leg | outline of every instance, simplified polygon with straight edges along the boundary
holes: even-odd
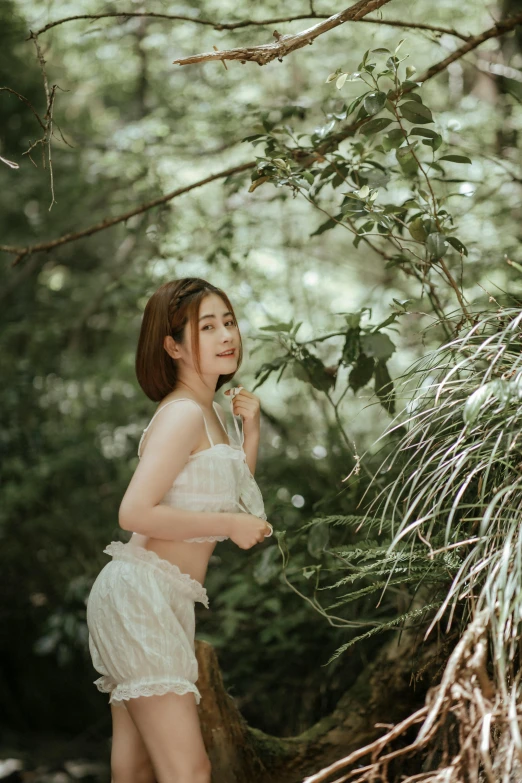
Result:
[[[158,783],[210,783],[210,763],[203,743],[194,693],[180,695],[171,692],[160,696],[144,696],[130,699],[126,704],[128,710],[144,741],[156,772]]]
[[[144,742],[129,713],[123,704],[115,705],[111,703],[111,708],[113,727],[113,733],[111,755],[111,783],[156,783],[156,779],[151,761]]]

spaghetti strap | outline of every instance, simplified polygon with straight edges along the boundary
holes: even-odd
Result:
[[[219,410],[215,401],[212,403],[217,416],[224,431],[228,439],[228,432],[226,428],[221,419],[221,414],[220,416]]]
[[[244,452],[244,432],[242,418],[240,415],[238,417],[234,414],[233,404],[233,400],[236,394],[244,387],[241,386],[232,388],[232,393],[230,396],[230,403],[231,411],[235,428],[240,446],[242,451]],[[241,421],[241,432],[238,426],[237,417]]]
[[[170,404],[183,400],[187,400],[193,402],[200,410],[203,416],[204,424],[207,436],[212,447],[214,446],[214,444],[207,425],[206,418],[202,409],[200,405],[194,400],[190,398],[177,398],[166,403],[157,410],[151,419],[148,425],[143,431],[138,447],[138,457],[142,458],[140,452],[142,442],[146,432],[147,432],[156,416],[165,408]]]

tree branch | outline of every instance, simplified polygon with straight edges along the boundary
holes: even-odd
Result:
[[[280,62],[288,54],[307,45],[311,45],[316,38],[348,21],[357,21],[386,4],[391,0],[359,0],[354,5],[301,32],[282,36],[274,31],[275,42],[253,47],[241,47],[233,49],[199,54],[187,58],[175,59],[173,64],[186,65],[213,60],[238,60],[242,62],[251,61],[256,62],[262,66],[277,58]]]
[[[139,17],[145,17],[163,20],[188,22],[210,27],[218,31],[229,31],[254,26],[268,26],[309,19],[327,19],[331,17],[332,13],[320,14],[312,11],[308,14],[302,14],[293,16],[272,18],[260,20],[245,20],[228,23],[223,23],[180,15],[165,14],[150,12],[118,12],[99,14],[88,14],[71,16],[60,19],[50,23],[33,34],[38,36],[59,25],[72,21],[88,19],[92,20],[107,18],[121,18],[125,19]],[[470,37],[461,33],[454,29],[422,23],[405,22],[397,20],[371,19],[366,17],[357,21],[366,23],[424,30],[454,36],[466,41]]]
[[[14,90],[8,87],[0,87],[0,92],[5,91],[10,93],[16,96],[30,108],[37,120],[43,130],[45,131],[46,127],[44,123],[28,99]]]
[[[497,23],[492,27],[477,36],[470,36],[465,44],[457,49],[450,55],[432,66],[415,80],[418,83],[423,83],[443,71],[452,63],[464,56],[490,38],[501,36],[522,23],[522,13],[513,17],[505,19]],[[368,118],[364,118],[347,126],[337,133],[329,137],[322,146],[318,147],[315,151],[323,155],[340,144],[345,139],[353,135]],[[414,89],[414,87],[410,87],[404,90],[403,95]]]
[[[424,82],[431,78],[448,67],[452,63],[464,56],[470,51],[476,48],[485,41],[498,36],[503,35],[522,23],[522,12],[515,16],[501,20],[492,27],[480,34],[475,36],[470,36],[465,44],[457,49],[450,55],[436,64],[432,66],[421,76],[416,81]]]
[[[109,219],[76,233],[70,233],[53,240],[25,247],[21,247],[6,245],[0,245],[0,251],[12,254],[16,256],[12,266],[16,265],[24,258],[36,252],[49,250],[80,238],[86,237],[124,221],[135,215],[139,214],[171,200],[177,196],[215,180],[221,179],[233,174],[255,168],[257,162],[252,162],[236,166],[204,179],[184,188],[179,189],[135,208],[122,215]],[[448,57],[428,69],[417,81],[424,82],[441,72],[451,63],[463,56],[490,38],[504,34],[522,22],[522,13],[517,16],[503,20],[481,34],[470,38],[465,45],[456,50]],[[331,137],[319,151],[325,152],[333,148],[346,138],[354,134],[364,120],[360,120]]]
[[[17,265],[23,258],[36,252],[47,251],[76,240],[91,235],[125,221],[134,216],[160,205],[164,204],[181,195],[216,180],[225,178],[234,174],[254,168],[256,162],[241,164],[207,177],[192,184],[175,190],[165,195],[143,204],[120,215],[106,219],[84,230],[66,234],[56,239],[25,247],[20,247],[5,245],[0,245],[0,251],[17,255],[12,265]]]

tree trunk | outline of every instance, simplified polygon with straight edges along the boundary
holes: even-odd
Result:
[[[435,684],[449,655],[449,639],[444,646],[434,643],[423,645],[412,631],[403,631],[398,644],[397,636],[386,642],[372,663],[365,667],[354,684],[339,701],[334,711],[299,736],[287,738],[272,737],[257,729],[249,727],[225,689],[215,651],[208,643],[196,641],[196,651],[199,667],[198,687],[202,696],[199,712],[204,740],[212,765],[212,783],[301,783],[303,778],[373,740],[386,731],[375,723],[395,724],[423,705],[427,689]],[[412,685],[413,671],[423,671],[422,682]]]

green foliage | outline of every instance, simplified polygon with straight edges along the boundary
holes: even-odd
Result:
[[[409,65],[406,74],[401,76],[401,59],[386,49],[367,50],[357,71],[349,74],[338,69],[327,78],[340,91],[348,82],[361,81],[371,87],[337,112],[328,112],[326,124],[312,133],[296,133],[289,126],[265,128],[266,133],[245,138],[264,145],[264,157],[257,155],[257,165],[252,175],[251,192],[266,183],[289,188],[295,197],[300,194],[329,217],[310,236],[318,236],[338,226],[351,231],[355,248],[369,237],[376,237],[383,257],[388,258],[386,244],[398,250],[386,266],[400,266],[425,278],[430,265],[437,265],[450,249],[467,256],[467,248],[455,234],[454,218],[444,205],[443,188],[447,176],[441,162],[472,163],[469,157],[448,152],[436,158],[435,154],[444,143],[442,133],[424,126],[436,122],[433,112],[425,103],[419,92],[421,84],[409,80],[415,70]],[[411,193],[397,203],[383,202],[382,188],[389,182],[397,186],[405,178]],[[336,208],[325,208],[318,199],[326,185],[335,190],[348,185],[350,189]],[[350,118],[352,124],[340,134],[338,124]],[[353,137],[341,152],[339,141]],[[378,386],[385,389],[388,380],[381,378]],[[451,280],[444,266],[441,274]],[[379,60],[386,60],[386,66],[378,65]]]
[[[493,314],[474,313],[474,326],[440,348],[429,352],[404,375],[403,384],[415,383],[415,392],[404,420],[407,431],[396,449],[381,466],[381,471],[391,471],[394,480],[385,485],[369,506],[368,514],[390,519],[395,531],[389,549],[381,562],[385,572],[391,557],[398,561],[404,552],[418,553],[434,562],[448,556],[444,599],[431,621],[430,627],[447,615],[449,625],[456,616],[460,622],[485,609],[491,629],[496,671],[501,681],[518,654],[518,639],[522,629],[522,541],[520,521],[522,510],[522,452],[519,441],[522,412],[522,350],[520,308],[502,308]],[[432,586],[434,572],[426,569],[425,579]]]
[[[288,367],[292,376],[311,385],[328,396],[334,391],[341,392],[341,398],[349,387],[356,392],[374,380],[376,393],[386,411],[391,414],[395,409],[393,385],[386,363],[395,351],[395,344],[383,330],[404,313],[399,302],[392,309],[392,313],[382,324],[362,326],[361,320],[368,307],[356,313],[337,313],[345,318],[346,328],[305,342],[299,342],[296,337],[302,322],[282,323],[261,327],[260,331],[268,333],[259,335],[254,338],[285,352],[262,364],[256,372],[257,383],[254,388],[261,386],[276,371],[278,383]],[[307,347],[340,336],[345,338],[341,353],[334,365],[326,366],[323,361]],[[335,386],[341,367],[350,367],[346,388],[342,390]]]
[[[212,608],[198,617],[198,634],[217,645],[226,683],[251,723],[269,731],[296,733],[332,708],[376,649],[378,631],[433,619],[454,580],[486,592],[508,615],[517,604],[518,566],[510,570],[518,545],[509,480],[516,476],[501,421],[518,411],[514,379],[474,377],[447,421],[441,423],[432,447],[449,435],[466,443],[463,461],[473,472],[471,444],[496,410],[498,429],[486,432],[482,485],[474,473],[454,517],[471,538],[491,537],[483,556],[471,556],[475,543],[434,555],[411,530],[389,550],[404,514],[413,523],[430,513],[428,497],[421,513],[392,501],[385,516],[364,514],[365,505],[399,474],[405,493],[415,482],[419,441],[402,440],[407,428],[395,421],[381,437],[383,410],[392,414],[402,403],[400,379],[414,357],[438,344],[452,296],[444,266],[456,276],[468,302],[492,282],[517,293],[520,278],[517,146],[520,88],[512,78],[488,75],[493,92],[483,101],[477,72],[467,68],[461,90],[441,77],[418,87],[405,48],[421,73],[441,56],[437,34],[413,32],[396,48],[397,28],[361,24],[345,70],[337,67],[345,47],[347,25],[329,33],[328,47],[310,47],[275,68],[235,64],[170,69],[164,55],[174,43],[190,52],[261,42],[259,26],[237,30],[126,18],[65,23],[42,36],[50,84],[57,83],[52,150],[57,202],[49,213],[49,168],[23,155],[41,130],[31,110],[13,94],[1,93],[0,154],[21,164],[17,172],[2,167],[2,242],[16,244],[41,241],[94,224],[258,155],[249,190],[243,174],[232,175],[110,229],[1,269],[2,467],[2,616],[10,632],[0,650],[9,678],[2,707],[10,728],[53,725],[80,732],[108,711],[95,689],[85,646],[84,597],[105,559],[102,546],[118,536],[117,507],[136,464],[137,439],[153,411],[136,386],[133,364],[140,319],[147,296],[164,280],[194,272],[225,288],[243,319],[246,346],[254,331],[262,334],[255,381],[255,354],[236,379],[248,388],[263,384],[264,427],[257,476],[278,536],[247,555],[223,543],[211,561],[207,581]],[[0,8],[0,65],[5,83],[25,95],[42,117],[46,113],[42,76],[27,33],[63,14],[63,9],[23,0]],[[447,471],[429,485],[442,504],[429,538],[432,549],[446,547],[446,515],[465,480],[456,461],[454,485]],[[492,25],[485,9],[442,4],[429,20],[476,32]],[[240,18],[233,3],[209,1],[200,10],[203,18]],[[423,333],[425,295],[440,321],[438,331]],[[331,652],[360,638],[349,667],[341,654],[323,669]],[[69,4],[67,14],[107,11],[98,1]],[[365,394],[373,388],[379,403],[373,416],[363,420]],[[397,13],[424,21],[423,13],[398,0]],[[277,16],[277,3],[266,0],[259,16]],[[369,443],[379,440],[359,459],[352,441]],[[498,380],[467,406],[465,395]],[[349,309],[342,322],[332,327],[332,310]],[[380,473],[381,450],[397,460]],[[70,694],[82,708],[71,722]],[[504,547],[504,561],[493,548],[495,534]],[[314,269],[319,279],[310,287],[302,281]],[[401,315],[401,336],[387,337]],[[505,539],[499,507],[507,509]],[[323,447],[325,457],[310,456],[315,446]],[[411,442],[410,467],[401,472]],[[498,362],[486,352],[483,366]]]

